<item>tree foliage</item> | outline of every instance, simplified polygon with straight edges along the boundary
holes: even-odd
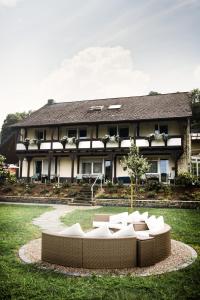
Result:
[[[18,122],[24,120],[28,115],[29,117],[30,112],[26,113],[27,112],[15,112],[17,113],[8,114],[2,126],[1,135],[1,143],[4,143],[8,135],[12,134],[13,128],[9,126],[12,125]]]
[[[190,92],[190,93],[192,109],[192,114],[191,127],[193,132],[200,132],[200,89],[195,89]]]
[[[131,181],[131,207],[133,207],[133,198],[134,182],[135,184],[135,193],[137,193],[137,190],[138,180],[149,170],[150,166],[146,158],[144,158],[141,154],[140,156],[139,150],[136,146],[132,140],[130,150],[127,156],[124,156],[122,160],[120,162],[124,170],[127,170]]]

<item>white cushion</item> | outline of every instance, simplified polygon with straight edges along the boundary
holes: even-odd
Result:
[[[79,223],[75,223],[77,224],[74,224],[71,226],[59,232],[59,234],[63,235],[64,236],[79,236],[81,237],[85,235],[85,234],[82,229]]]
[[[146,223],[150,231],[151,230],[153,232],[159,231],[160,229],[164,228],[164,220],[163,216],[161,216],[157,218],[155,216],[151,216],[151,217],[147,219]]]
[[[140,214],[140,221],[146,221],[148,218],[148,212],[143,212],[145,213]]]
[[[98,228],[92,230],[86,233],[85,234],[86,237],[93,238],[108,238],[112,237],[112,235],[107,225],[103,225],[105,226],[102,226]]]
[[[111,215],[109,218],[109,222],[112,223],[123,223],[123,225],[127,225],[127,222],[128,212],[122,212],[124,213],[120,213],[115,215]]]
[[[164,220],[163,216],[159,216],[157,219],[157,223],[158,223],[160,229],[164,228]]]
[[[137,238],[141,238],[146,237],[144,238],[149,237],[150,231],[149,230],[145,230],[143,231],[135,231],[136,235]]]
[[[135,231],[132,224],[131,224],[127,226],[118,231],[113,234],[113,237],[117,238],[120,237],[134,237],[136,236]]]
[[[109,222],[101,221],[93,221],[93,227],[97,227],[96,228],[104,226],[109,224]]]
[[[128,215],[127,220],[127,222],[131,223],[134,222],[139,222],[140,220],[140,215],[139,211],[136,211]]]
[[[147,219],[146,221],[147,227],[148,225],[149,230],[153,230],[156,229],[156,223],[157,225],[156,218],[153,214],[152,216]]]

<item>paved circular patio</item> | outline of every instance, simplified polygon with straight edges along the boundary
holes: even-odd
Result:
[[[70,276],[90,276],[94,274],[97,275],[121,275],[138,276],[142,276],[155,275],[178,270],[186,267],[193,263],[197,256],[196,251],[191,247],[183,243],[178,241],[172,240],[172,254],[166,259],[158,263],[153,266],[142,268],[119,269],[109,270],[96,269],[94,270],[77,268],[65,267],[53,264],[46,263],[41,261],[41,239],[32,240],[32,241],[20,248],[19,253],[20,259],[26,263],[34,263],[40,268],[45,269],[49,269]]]

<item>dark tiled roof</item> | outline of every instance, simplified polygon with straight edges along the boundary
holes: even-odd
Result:
[[[20,127],[60,124],[97,123],[123,121],[129,121],[159,119],[178,118],[187,117],[192,115],[190,104],[189,93],[172,93],[170,94],[163,94],[152,96],[139,96],[114,98],[68,102],[55,103],[50,105],[46,105],[33,113],[25,120],[14,125]],[[91,111],[88,109],[92,106],[100,106],[103,105],[102,111]],[[108,105],[121,104],[121,108],[112,110],[108,109]]]

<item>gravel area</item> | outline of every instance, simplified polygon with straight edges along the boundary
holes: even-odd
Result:
[[[142,268],[116,269],[108,270],[96,269],[89,270],[91,269],[73,268],[60,266],[53,264],[45,263],[41,261],[41,239],[36,239],[23,246],[19,251],[19,255],[22,261],[26,263],[36,263],[39,268],[49,269],[61,273],[65,274],[69,276],[83,276],[100,275],[98,276],[107,275],[115,276],[117,275],[122,276],[126,275],[133,276],[144,276],[160,274],[173,271],[184,268],[193,263],[197,256],[197,254],[195,250],[189,246],[183,243],[178,241],[172,240],[172,254],[166,259],[158,263],[153,266]]]

